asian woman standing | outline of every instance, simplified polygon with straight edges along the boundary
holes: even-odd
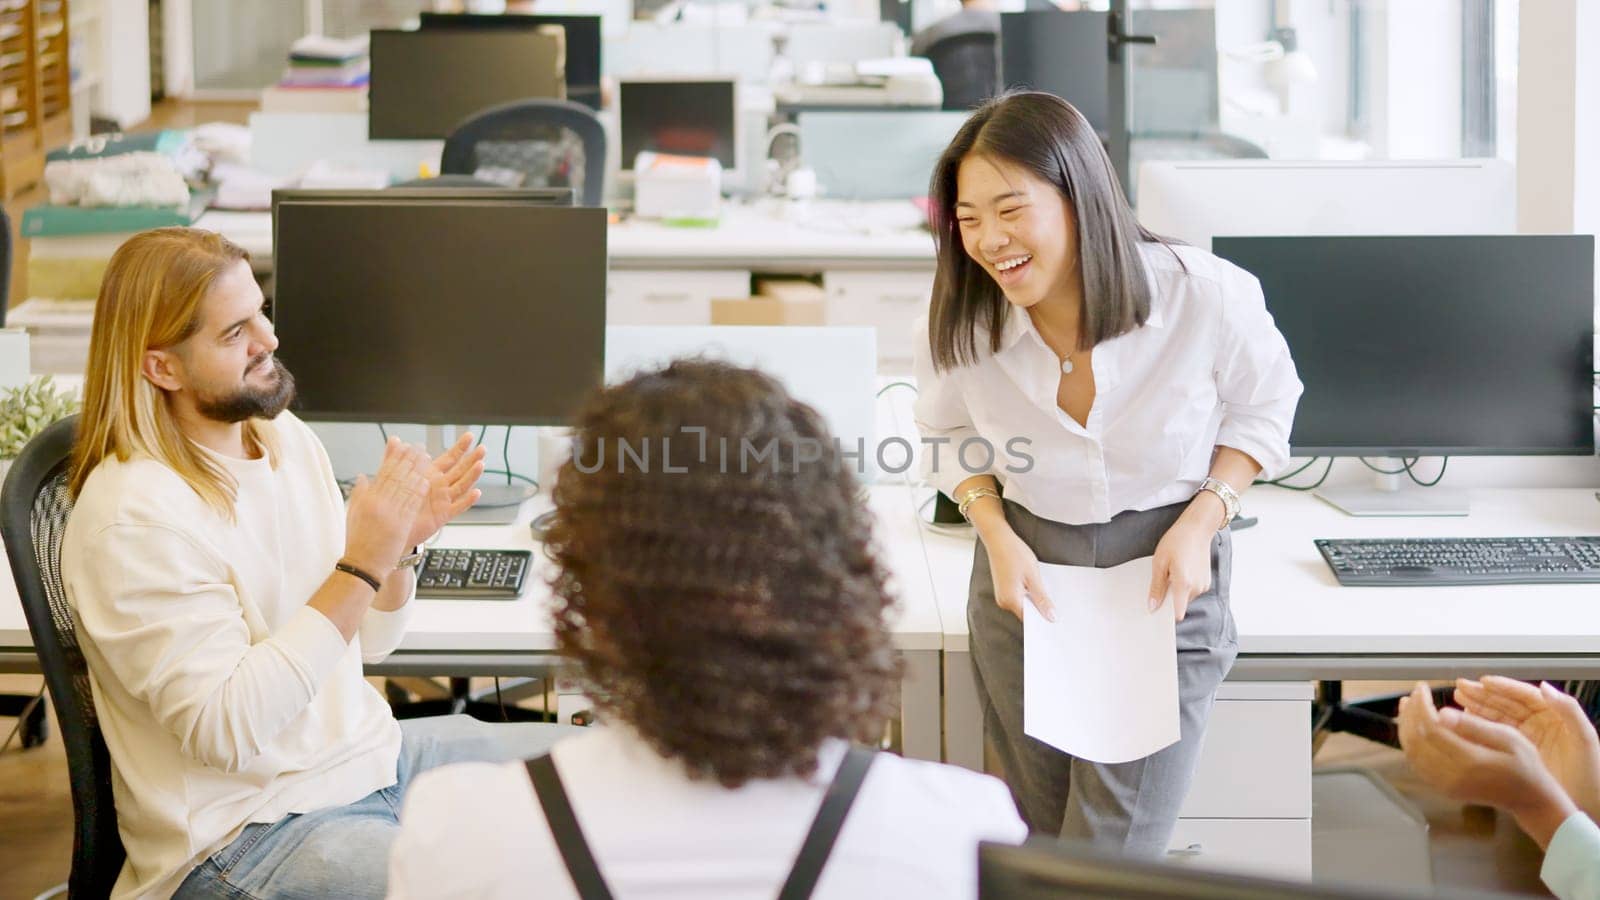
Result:
[[[1017,93],[995,98],[974,112],[938,161],[931,184],[939,265],[925,333],[918,340],[916,417],[925,442],[923,473],[956,502],[978,532],[968,610],[973,656],[987,733],[1029,828],[1149,857],[1165,851],[1194,770],[1215,693],[1237,654],[1236,633],[1228,604],[1231,557],[1229,526],[1252,479],[1287,462],[1290,425],[1302,388],[1285,342],[1267,313],[1258,281],[1246,272],[1197,248],[1167,242],[1136,223],[1094,130],[1077,110],[1053,94]],[[1153,556],[1150,608],[1169,601],[1176,621],[1181,741],[1142,759],[1109,765],[1071,757],[1023,733],[1022,603],[1032,602],[1047,617],[1074,598],[1046,596],[1039,563],[1105,567]]]

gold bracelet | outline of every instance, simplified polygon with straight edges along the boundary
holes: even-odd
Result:
[[[963,518],[970,522],[968,511],[972,503],[985,497],[992,497],[1001,500],[1001,495],[994,490],[984,487],[978,487],[966,492],[958,504],[958,512]]]

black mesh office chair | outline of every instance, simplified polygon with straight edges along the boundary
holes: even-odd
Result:
[[[2,694],[0,698],[0,717],[22,719],[18,728],[18,736],[24,749],[38,746],[45,742],[48,732],[48,722],[46,706],[41,695],[15,694]],[[4,210],[0,208],[0,327],[3,327],[9,299],[12,253],[13,246],[10,220]]]
[[[550,99],[528,99],[496,106],[479,113],[456,127],[446,139],[440,169],[444,175],[467,175],[512,187],[572,187],[583,206],[595,207],[603,205],[604,167],[607,140],[602,126],[591,109],[569,101]]]
[[[943,110],[963,111],[973,109],[996,94],[1000,88],[998,36],[995,32],[978,31],[952,35],[936,40],[926,52],[943,89]]]
[[[71,898],[108,896],[125,859],[113,801],[111,763],[93,705],[86,665],[76,639],[74,622],[61,581],[60,548],[72,502],[67,490],[67,469],[78,418],[73,416],[50,425],[26,446],[13,464],[0,491],[0,530],[49,694],[53,696],[68,762],[75,821],[74,847],[68,888]]]

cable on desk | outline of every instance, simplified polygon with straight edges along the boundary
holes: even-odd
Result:
[[[381,423],[376,423],[385,444],[387,445],[389,437],[384,425]]]
[[[1302,471],[1307,467],[1285,476],[1265,482],[1265,484],[1289,490],[1304,492],[1317,489],[1325,482],[1331,472],[1335,459],[1334,457],[1328,457],[1326,466],[1322,474],[1315,482],[1309,485],[1294,485],[1286,483],[1286,479]],[[1312,462],[1316,461],[1315,457]]]
[[[1382,469],[1373,464],[1365,457],[1361,457],[1360,460],[1363,465],[1375,473],[1386,475],[1396,475],[1407,474],[1409,467],[1412,463],[1408,463],[1406,458],[1401,457],[1401,468],[1393,470]]]
[[[912,390],[914,395],[919,394],[917,386],[911,382],[905,381],[896,381],[885,385],[877,391],[876,395],[877,399],[883,397],[887,392],[896,387],[904,387]]]
[[[1322,458],[1318,457],[1313,457],[1303,464],[1298,468],[1275,479],[1259,479],[1252,482],[1253,485],[1277,485],[1294,477],[1305,471],[1318,462]]]
[[[1404,460],[1401,461],[1405,467],[1405,472],[1416,485],[1423,487],[1432,487],[1440,483],[1447,469],[1449,456],[1442,457],[1440,470],[1431,481],[1424,481],[1417,477],[1414,470],[1415,460],[1409,463]]]

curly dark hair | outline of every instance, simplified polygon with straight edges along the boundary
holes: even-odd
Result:
[[[663,756],[681,761],[691,775],[734,788],[752,779],[813,775],[823,739],[875,740],[894,708],[900,664],[884,620],[893,602],[886,588],[886,572],[871,550],[871,520],[860,490],[819,414],[759,371],[701,359],[680,360],[596,393],[575,415],[573,456],[561,467],[554,492],[555,519],[545,549],[554,563],[556,645],[580,665],[599,712],[632,726]]]

